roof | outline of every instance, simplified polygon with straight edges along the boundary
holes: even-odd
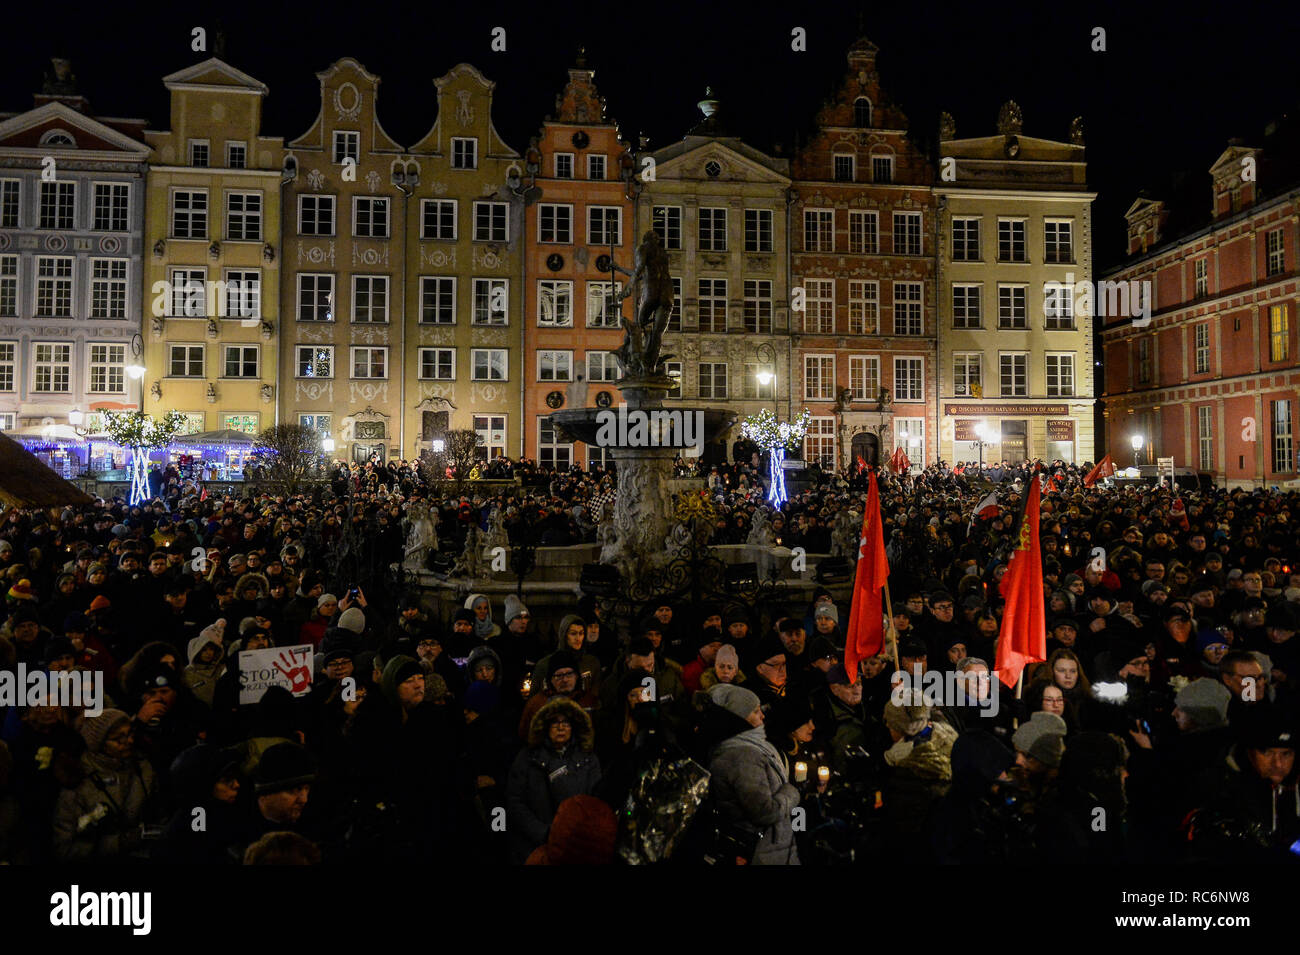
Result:
[[[91,497],[58,475],[7,435],[0,434],[0,501],[9,506],[46,508],[70,505],[89,505],[95,503]]]

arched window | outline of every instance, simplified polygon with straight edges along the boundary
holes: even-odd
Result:
[[[40,145],[67,147],[75,147],[75,141],[70,133],[60,129],[49,131],[43,135],[40,141]]]
[[[869,99],[864,97],[860,97],[855,100],[854,107],[854,122],[856,127],[870,127],[872,124],[872,105]]]

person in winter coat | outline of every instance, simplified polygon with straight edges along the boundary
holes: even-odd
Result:
[[[713,665],[700,673],[699,687],[702,692],[707,692],[720,683],[743,685],[746,681],[745,675],[739,668],[739,654],[735,646],[727,644],[719,648],[714,658]]]
[[[919,838],[934,803],[948,792],[952,779],[951,752],[959,733],[945,723],[931,721],[931,708],[923,703],[920,691],[914,689],[904,692],[904,705],[898,705],[893,699],[884,707],[884,721],[894,743],[885,753],[885,763],[893,768],[882,794],[889,833],[894,847],[904,846]]]
[[[615,847],[618,830],[617,817],[610,807],[595,796],[580,794],[566,799],[558,808],[546,844],[533,851],[527,859],[526,865],[609,865],[615,862]]]
[[[83,781],[74,789],[65,790],[59,797],[54,816],[54,850],[58,861],[88,860],[123,861],[142,849],[143,824],[155,822],[154,809],[156,783],[153,768],[134,751],[132,717],[120,710],[106,709],[101,715],[84,720],[81,731],[88,748],[82,757]]]
[[[546,679],[542,685],[533,684],[533,691],[521,715],[517,730],[519,738],[527,741],[529,737],[532,718],[542,706],[554,698],[562,696],[576,700],[589,715],[596,709],[598,702],[596,694],[589,690],[583,692],[581,688],[577,656],[568,650],[561,650],[547,656]]]
[[[800,800],[799,792],[788,782],[789,766],[784,757],[766,738],[759,698],[744,687],[720,684],[709,691],[710,701],[725,712],[730,734],[712,748],[709,757],[712,798],[721,815],[732,822],[758,831],[759,839],[751,865],[798,865],[799,861],[792,826],[792,811]]]
[[[590,718],[578,704],[568,698],[558,697],[541,708],[532,720],[528,747],[517,756],[510,772],[507,799],[513,855],[516,862],[523,863],[533,851],[546,842],[559,805],[572,796],[593,794],[601,778],[600,764],[592,749],[593,732]]]
[[[545,687],[551,659],[555,652],[566,651],[574,656],[577,662],[579,692],[598,692],[603,669],[597,657],[586,650],[586,622],[575,614],[569,614],[561,619],[555,649],[538,661],[531,674],[531,686],[535,688]]]
[[[238,776],[238,753],[232,749],[222,749],[206,744],[200,744],[181,752],[170,768],[178,807],[153,850],[152,861],[167,864],[231,864],[234,860],[226,853],[226,846],[235,840],[240,819],[239,801],[241,782]],[[204,828],[195,832],[193,808],[203,808]]]
[[[1118,864],[1125,861],[1125,814],[1127,806],[1125,783],[1128,748],[1117,735],[1086,731],[1071,738],[1063,756],[1056,786],[1043,801],[1037,812],[1037,847],[1056,863],[1073,864]],[[1097,827],[1094,823],[1104,817],[1105,826]],[[1098,816],[1096,809],[1104,810],[1104,816]]]
[[[501,627],[492,621],[490,599],[482,594],[477,593],[468,595],[463,608],[474,613],[474,636],[482,642],[501,635]]]
[[[225,619],[220,619],[214,624],[204,629],[201,634],[190,641],[187,651],[189,663],[183,671],[182,678],[184,684],[205,708],[211,708],[217,683],[226,671],[224,643]]]

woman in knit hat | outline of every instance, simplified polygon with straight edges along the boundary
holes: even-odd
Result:
[[[724,644],[718,651],[715,657],[713,665],[701,673],[700,680],[700,690],[706,692],[719,683],[725,683],[737,685],[744,684],[746,677],[739,667],[739,655],[735,647],[730,644]]]
[[[81,760],[84,778],[76,788],[65,790],[59,797],[54,816],[54,850],[58,861],[121,861],[144,852],[143,825],[159,822],[155,809],[157,787],[153,768],[136,754],[131,718],[120,710],[106,709],[98,717],[86,717],[80,732],[88,747]]]

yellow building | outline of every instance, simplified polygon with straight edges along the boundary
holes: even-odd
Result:
[[[948,462],[1053,459],[1079,463],[1094,459],[1094,366],[1091,313],[1078,305],[1092,279],[1090,205],[1097,194],[1087,191],[1081,119],[1071,123],[1069,143],[1021,136],[1021,109],[1011,101],[1002,107],[996,136],[957,140],[951,116],[941,116],[939,181],[934,189],[939,201],[939,455]]]
[[[279,355],[280,185],[283,155],[283,139],[259,136],[265,84],[214,58],[163,78],[171,95],[170,130],[145,133],[155,157],[148,174],[145,223],[144,310],[146,383],[144,409],[155,416],[173,408],[187,415],[187,432],[231,429],[254,433],[276,422]]]

